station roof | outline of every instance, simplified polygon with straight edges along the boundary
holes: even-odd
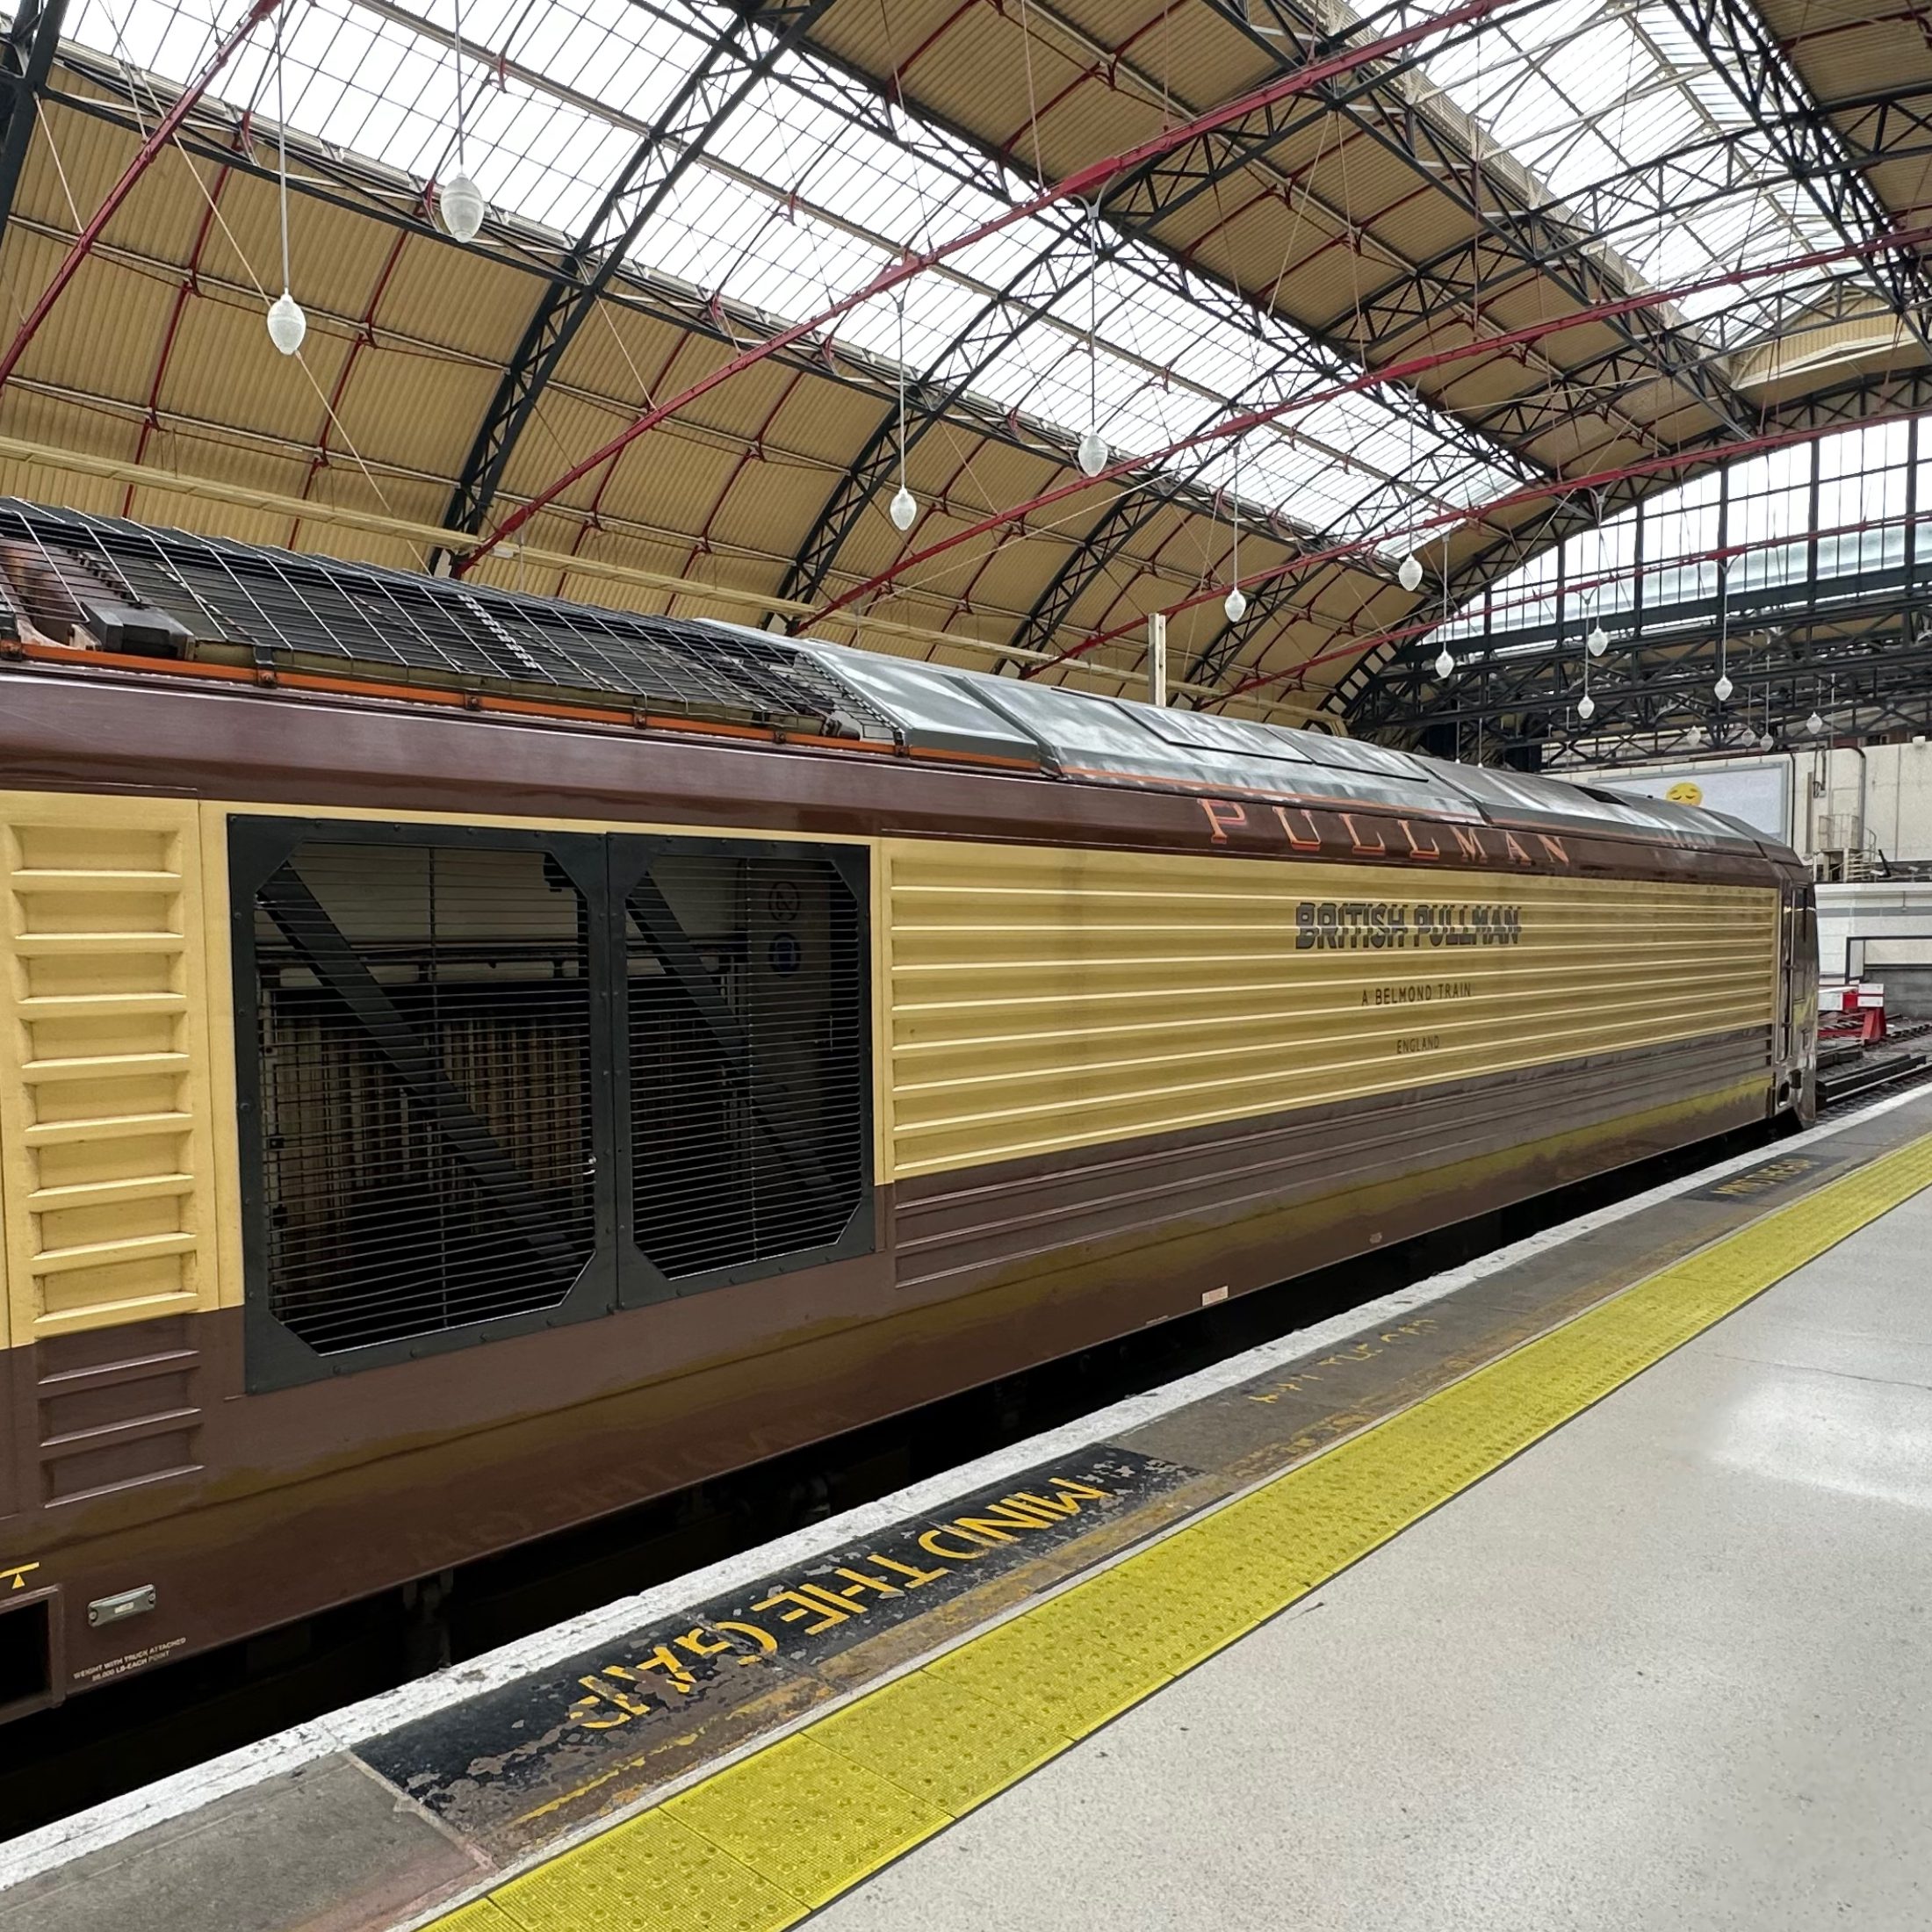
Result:
[[[1148,614],[1169,612],[1169,658],[1182,700],[1208,706],[1253,671],[1314,667],[1235,709],[1287,720],[1349,696],[1352,640],[1374,637],[1628,499],[1770,431],[1922,407],[1929,393],[1925,230],[1932,222],[1932,50],[1921,8],[1815,0],[1482,0],[1354,13],[1310,0],[471,0],[460,17],[441,0],[255,0],[256,25],[210,70],[248,0],[26,0],[6,54],[32,124],[1,135],[3,327],[0,489],[88,509],[605,605],[779,628],[1108,693],[1137,687]],[[276,164],[286,129],[292,286],[310,321],[299,359],[274,352],[262,315],[281,278]],[[491,204],[478,242],[459,247],[435,223],[435,185],[456,171],[458,84],[466,167]],[[919,523],[903,537],[890,520],[902,409]],[[1086,480],[1075,446],[1097,424],[1121,470]],[[898,263],[944,256],[841,311]],[[1412,548],[1427,566],[1416,594],[1395,573]],[[1250,607],[1230,623],[1222,600],[1237,572]],[[149,139],[190,92],[175,140]],[[151,148],[105,226],[94,218]]]

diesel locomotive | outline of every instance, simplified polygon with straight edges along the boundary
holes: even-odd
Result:
[[[0,1716],[9,1717],[686,1486],[1060,1355],[1617,1166],[1813,1105],[1816,944],[1809,878],[1793,854],[1712,812],[1263,724],[1108,699],[713,623],[641,616],[0,502]]]

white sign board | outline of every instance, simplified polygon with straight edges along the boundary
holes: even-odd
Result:
[[[1703,765],[1683,768],[1594,777],[1590,782],[1609,789],[1699,806],[1728,815],[1778,840],[1791,841],[1789,762],[1780,761]]]

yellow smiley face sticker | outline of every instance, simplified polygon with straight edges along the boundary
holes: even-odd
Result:
[[[1689,805],[1701,805],[1704,800],[1704,794],[1700,786],[1690,780],[1681,780],[1671,784],[1666,794],[1667,800]]]

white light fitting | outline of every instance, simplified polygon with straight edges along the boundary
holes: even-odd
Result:
[[[479,232],[485,214],[485,202],[479,188],[465,173],[459,171],[437,187],[437,211],[448,233],[456,242],[465,244],[473,242]]]
[[[293,356],[300,348],[306,337],[306,321],[305,312],[285,287],[268,309],[266,319],[267,328],[274,347],[285,356]]]

